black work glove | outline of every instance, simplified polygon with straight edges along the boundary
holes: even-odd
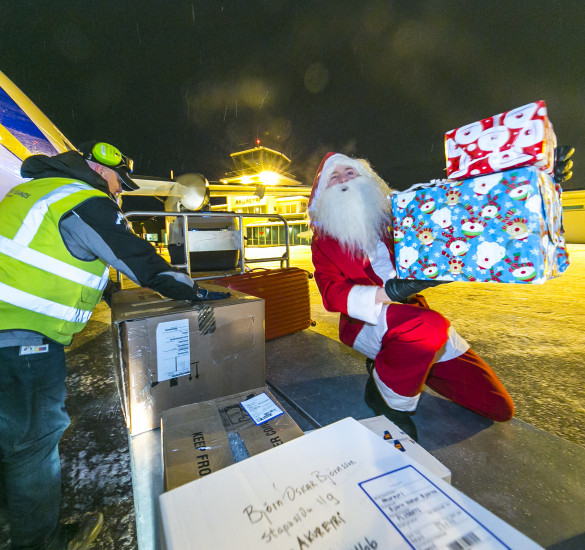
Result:
[[[560,146],[555,149],[554,179],[556,183],[561,184],[569,180],[573,175],[572,171],[573,163],[570,159],[576,150],[570,146]]]
[[[116,292],[121,291],[121,286],[119,282],[111,281],[113,280],[108,280],[108,282],[102,296],[102,298],[111,309],[112,305],[112,295]]]
[[[411,295],[418,293],[428,288],[433,287],[450,282],[451,281],[421,280],[399,279],[388,279],[385,284],[385,292],[392,301],[405,303]]]
[[[210,291],[206,289],[202,288],[195,284],[193,288],[193,295],[190,299],[191,302],[197,302],[209,300],[218,300],[227,298],[231,296],[231,292]]]

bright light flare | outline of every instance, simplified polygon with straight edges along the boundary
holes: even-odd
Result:
[[[279,180],[279,176],[275,173],[270,171],[264,171],[259,174],[259,176],[260,182],[264,184],[265,185],[275,185],[277,184]]]

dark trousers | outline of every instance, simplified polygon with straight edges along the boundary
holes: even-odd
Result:
[[[0,501],[5,500],[8,507],[12,544],[13,548],[42,548],[55,533],[58,525],[61,502],[61,477],[58,444],[64,431],[69,425],[69,418],[65,409],[65,383],[66,371],[64,347],[57,344],[49,344],[48,352],[29,355],[19,355],[19,347],[0,348],[0,476],[0,487],[5,493]]]

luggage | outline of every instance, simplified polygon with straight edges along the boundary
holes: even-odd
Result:
[[[266,341],[303,330],[314,324],[310,317],[310,299],[308,279],[312,278],[312,274],[300,268],[294,267],[290,268],[270,269],[258,268],[246,273],[215,279],[209,282],[265,299],[265,337]]]

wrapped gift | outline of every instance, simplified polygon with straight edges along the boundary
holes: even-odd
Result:
[[[448,177],[452,179],[469,178],[507,170],[519,167],[531,165],[551,174],[554,166],[554,152],[556,145],[556,137],[551,123],[548,118],[545,101],[537,101],[532,103],[450,131],[445,134],[445,148]]]
[[[465,180],[440,180],[427,184],[417,185],[406,191],[393,194],[392,201],[397,276],[404,279],[522,283],[538,284],[561,274],[568,267],[568,257],[562,231],[562,211],[560,189],[548,174],[532,166]]]

